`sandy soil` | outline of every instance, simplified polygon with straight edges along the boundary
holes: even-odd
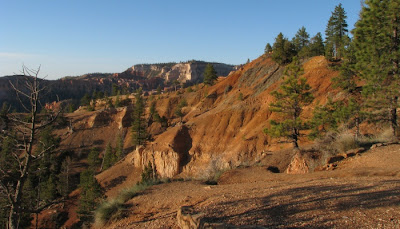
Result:
[[[302,175],[292,175],[269,172],[266,167],[241,168],[229,171],[222,175],[218,185],[207,185],[200,181],[189,181],[175,182],[158,185],[152,187],[140,195],[127,202],[131,206],[129,210],[129,216],[108,226],[110,228],[178,228],[176,221],[176,212],[182,206],[192,206],[195,211],[204,214],[203,220],[210,223],[223,223],[225,228],[232,225],[228,228],[400,228],[400,145],[391,145],[370,150],[359,156],[352,157],[340,162],[334,171],[325,171]]]

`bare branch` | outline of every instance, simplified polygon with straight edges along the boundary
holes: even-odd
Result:
[[[31,124],[31,123],[23,121],[22,120],[11,117],[9,119],[12,121],[16,122],[20,124],[22,124],[28,126]]]
[[[4,191],[7,196],[8,200],[11,204],[14,204],[15,203],[12,197],[12,195],[10,191],[6,185],[4,184],[2,180],[0,180],[0,186]]]
[[[20,94],[23,95],[28,98],[32,98],[27,94],[18,89],[17,88],[11,81],[10,79],[9,82],[11,85],[13,89],[14,90],[18,93],[16,94]]]

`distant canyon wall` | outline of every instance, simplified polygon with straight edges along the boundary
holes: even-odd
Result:
[[[132,75],[135,75],[147,78],[151,78],[158,77],[163,79],[168,82],[171,82],[177,80],[184,83],[189,82],[202,82],[204,77],[204,71],[208,63],[209,62],[194,61],[194,62],[171,64],[145,64],[135,65],[130,68],[126,71]],[[235,66],[226,64],[218,63],[211,63],[216,71],[218,76],[226,76],[237,69]]]

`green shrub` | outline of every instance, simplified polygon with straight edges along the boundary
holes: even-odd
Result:
[[[192,87],[188,87],[186,90],[187,94],[188,93],[194,92],[193,91]]]
[[[238,100],[241,101],[243,101],[244,97],[243,99],[243,93],[240,93],[238,96]]]

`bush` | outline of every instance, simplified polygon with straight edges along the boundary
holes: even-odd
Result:
[[[142,182],[131,187],[132,188],[123,189],[114,199],[107,201],[103,202],[97,209],[95,213],[95,224],[97,227],[101,227],[108,223],[121,218],[125,217],[124,213],[127,209],[125,202],[131,199],[136,196],[141,192],[154,185],[160,183],[157,181],[152,181],[150,182]]]
[[[101,227],[111,220],[111,218],[116,219],[115,215],[120,215],[116,213],[123,211],[124,206],[123,202],[122,202],[118,200],[110,200],[112,201],[105,202],[99,206],[95,213],[95,225],[99,227]]]
[[[335,142],[334,143],[335,149],[340,152],[345,152],[351,149],[359,148],[360,147],[359,143],[352,134],[346,131],[336,136]]]
[[[243,101],[244,97],[243,99],[243,93],[240,93],[238,96],[238,100],[241,101]]]
[[[188,87],[186,90],[187,94],[188,93],[194,92],[193,91],[192,87]]]

